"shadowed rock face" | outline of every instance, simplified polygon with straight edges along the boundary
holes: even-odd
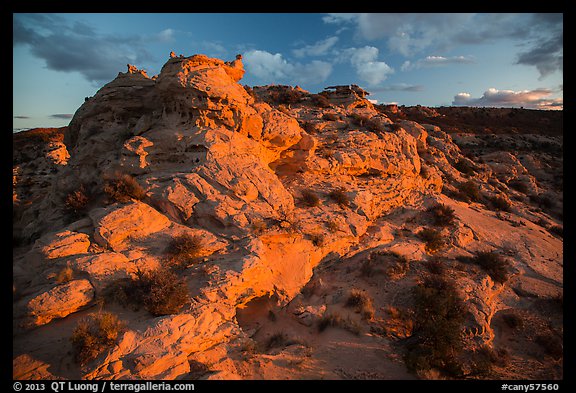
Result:
[[[316,329],[325,314],[339,313],[375,334],[357,336],[358,357],[375,345],[388,353],[395,351],[381,326],[392,326],[407,339],[413,326],[398,317],[393,322],[383,310],[387,307],[415,307],[409,293],[428,274],[422,263],[440,254],[468,309],[461,329],[470,349],[500,341],[491,320],[501,309],[521,303],[518,293],[550,298],[562,284],[562,239],[543,230],[559,222],[561,198],[548,207],[544,195],[558,195],[558,183],[550,173],[558,163],[554,148],[563,145],[560,138],[546,140],[550,148],[520,155],[513,151],[481,150],[484,145],[497,146],[497,141],[483,141],[473,135],[447,134],[440,127],[403,118],[390,118],[364,98],[368,94],[356,85],[332,87],[322,99],[301,89],[284,86],[245,88],[238,83],[244,74],[240,55],[232,63],[198,55],[169,58],[158,76],[150,77],[131,66],[80,106],[61,139],[49,138],[26,146],[27,156],[14,160],[14,232],[23,242],[14,252],[15,375],[32,375],[36,378],[139,379],[173,379],[196,375],[199,362],[211,363],[213,378],[268,378],[289,373],[295,377],[409,377],[402,362],[376,362],[376,374],[352,371],[353,361],[338,372],[328,360],[339,358]],[[46,371],[45,348],[52,348],[58,358],[58,338],[67,341],[71,326],[94,305],[123,314],[126,326],[116,343],[85,366],[55,364]],[[173,269],[184,282],[191,300],[176,314],[154,318],[144,310],[132,311],[104,298],[118,282],[161,267]],[[245,345],[265,345],[264,353],[279,344],[268,342],[275,326],[307,336],[317,355],[295,352],[245,358]],[[510,267],[510,284],[495,282],[483,269],[457,263],[455,257],[492,249],[506,257]],[[438,203],[448,205],[456,214],[453,223],[437,229],[444,244],[436,250],[416,233],[435,225],[428,208]],[[345,293],[359,286],[379,304],[371,320],[345,306]],[[104,192],[118,174],[128,175],[142,191],[119,201]],[[174,242],[184,236],[200,238],[200,245],[178,266],[173,265]],[[478,188],[481,198],[466,201],[460,188],[467,182]],[[406,264],[378,254],[387,251],[407,257]],[[260,299],[267,299],[265,313],[251,312]],[[495,214],[495,197],[504,198]],[[524,145],[542,142],[535,136]],[[46,174],[36,173],[39,167],[51,170]],[[46,344],[27,339],[33,334]],[[304,364],[302,370],[289,365]]]

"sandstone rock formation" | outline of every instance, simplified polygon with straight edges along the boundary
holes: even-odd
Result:
[[[439,126],[392,118],[365,98],[368,93],[356,85],[334,87],[317,96],[298,88],[275,86],[247,89],[238,83],[245,74],[240,54],[231,63],[201,55],[178,57],[173,53],[154,79],[132,65],[79,107],[60,142],[50,141],[14,162],[14,231],[21,243],[14,253],[14,376],[100,379],[172,379],[196,376],[198,362],[212,364],[202,378],[258,378],[293,372],[294,378],[355,377],[412,378],[400,360],[365,357],[367,366],[373,360],[377,371],[354,369],[353,360],[343,369],[320,370],[318,364],[345,355],[345,348],[325,347],[316,326],[330,315],[346,315],[341,324],[347,329],[360,325],[355,345],[393,353],[392,340],[408,339],[414,331],[410,321],[384,309],[414,308],[411,289],[427,273],[423,265],[441,254],[448,276],[458,284],[468,311],[462,328],[471,349],[493,344],[500,339],[491,322],[501,309],[519,304],[521,296],[553,299],[562,289],[562,239],[547,230],[560,221],[561,201],[538,211],[534,206],[546,192],[555,192],[551,157],[502,151],[478,151],[482,160],[473,157],[480,144],[475,135],[446,134]],[[174,269],[185,283],[190,300],[174,315],[154,317],[143,309],[124,311],[126,327],[115,344],[83,367],[52,365],[48,374],[43,362],[35,358],[41,344],[26,339],[32,334],[45,341],[42,348],[57,346],[56,322],[70,331],[73,323],[95,306],[100,310],[123,309],[105,296],[117,284],[159,268]],[[497,283],[481,268],[457,262],[456,257],[486,250],[495,251],[512,261],[509,283]],[[434,225],[427,209],[439,202],[453,210],[454,222],[438,230],[444,242],[437,252],[417,233]],[[368,321],[345,304],[346,295],[352,287],[362,287],[378,306]],[[104,191],[116,172],[128,176],[143,193],[117,202]],[[201,240],[185,265],[170,266],[169,250],[182,235]],[[267,342],[282,324],[310,338],[312,347]],[[44,184],[33,170],[38,167],[53,169]],[[297,360],[308,365],[309,374],[290,368]],[[250,344],[261,352],[244,356]],[[395,334],[385,334],[383,326],[394,326]],[[466,197],[477,186],[480,197]],[[551,146],[562,146],[552,137]]]

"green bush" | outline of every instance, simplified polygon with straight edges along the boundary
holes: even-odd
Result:
[[[115,345],[118,337],[123,328],[123,323],[119,321],[117,316],[111,313],[103,312],[105,313],[91,314],[85,318],[79,321],[72,333],[71,340],[75,354],[75,360],[82,366],[99,356],[101,353]]]
[[[434,229],[426,228],[417,233],[418,237],[423,240],[426,244],[426,250],[430,253],[434,253],[445,247],[446,244],[440,232]]]
[[[441,204],[436,204],[428,209],[427,212],[432,214],[433,222],[434,226],[446,227],[454,224],[455,220],[454,210],[448,206]]]
[[[147,195],[138,182],[129,174],[121,174],[117,173],[105,181],[104,186],[104,191],[109,197],[117,202],[124,203],[130,202],[132,199],[141,200]]]

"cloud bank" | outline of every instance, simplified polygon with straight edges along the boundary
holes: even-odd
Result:
[[[495,107],[523,107],[527,109],[563,109],[563,98],[549,98],[553,91],[549,89],[540,89],[516,91],[508,90],[500,90],[491,88],[483,93],[482,97],[474,98],[468,93],[464,92],[456,94],[451,105],[460,106]]]

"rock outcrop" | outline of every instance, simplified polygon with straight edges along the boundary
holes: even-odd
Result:
[[[151,77],[132,65],[80,106],[60,142],[53,142],[35,158],[55,168],[45,189],[32,188],[22,195],[22,179],[32,175],[30,165],[21,160],[14,165],[15,201],[20,209],[14,219],[20,235],[31,243],[20,247],[14,258],[15,326],[23,330],[15,339],[14,375],[45,376],[44,364],[19,352],[31,328],[42,334],[58,319],[63,323],[94,305],[112,309],[119,306],[105,299],[106,290],[152,269],[174,269],[184,281],[190,298],[178,314],[154,318],[143,310],[135,311],[115,345],[77,371],[85,379],[176,379],[192,374],[191,361],[223,351],[231,356],[214,355],[213,372],[221,371],[220,377],[241,375],[241,367],[234,366],[239,343],[251,342],[258,332],[246,330],[237,316],[261,299],[273,299],[274,307],[290,309],[286,314],[304,329],[313,329],[326,313],[339,309],[343,296],[321,287],[322,299],[297,306],[290,302],[306,300],[300,292],[316,274],[334,274],[316,268],[344,261],[361,261],[363,255],[386,249],[410,259],[410,266],[432,258],[432,252],[416,234],[430,221],[423,207],[442,202],[454,207],[457,222],[442,230],[449,253],[474,253],[485,242],[495,247],[506,247],[506,239],[488,235],[487,230],[498,218],[477,206],[473,223],[467,222],[469,202],[488,207],[486,199],[459,203],[441,195],[470,180],[487,195],[498,195],[512,180],[531,179],[529,161],[509,153],[491,152],[482,163],[466,158],[457,141],[438,127],[405,119],[394,121],[365,98],[368,93],[356,85],[332,87],[318,96],[297,88],[276,86],[247,89],[238,83],[245,74],[240,54],[231,63],[201,55],[178,57],[172,53],[158,76]],[[470,310],[465,331],[481,344],[490,344],[496,337],[490,322],[500,306],[496,299],[507,289],[482,273],[468,274],[461,270],[457,275]],[[551,294],[562,283],[557,264],[540,267],[541,259],[526,258],[532,243],[541,249],[542,258],[561,258],[561,241],[552,238],[531,243],[527,231],[511,237],[525,240],[512,249],[522,261],[519,270],[528,269],[555,281],[544,293]],[[387,294],[382,299],[393,303],[404,298],[422,270],[413,266],[410,271],[396,272],[380,284]],[[142,192],[116,201],[106,191],[112,176],[119,173],[129,177]],[[199,240],[185,265],[173,267],[168,253],[182,235]],[[519,202],[513,202],[517,216],[526,219],[537,217]],[[539,292],[521,280],[516,288],[527,293]],[[462,173],[463,162],[475,168],[475,174]],[[401,328],[407,338],[412,328]],[[367,277],[367,266],[358,265]],[[49,370],[58,378],[59,368]]]

